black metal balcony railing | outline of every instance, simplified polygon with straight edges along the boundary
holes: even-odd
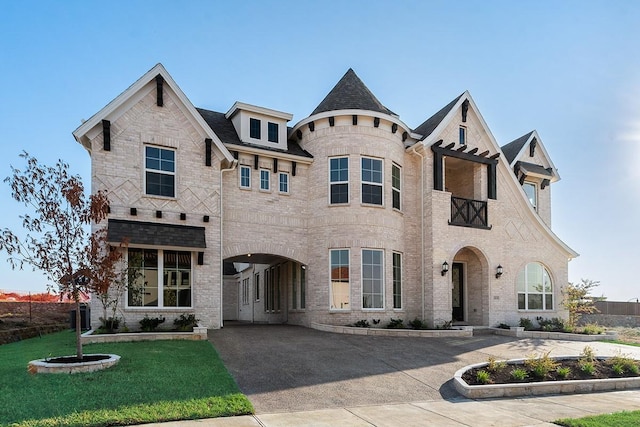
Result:
[[[488,229],[492,228],[488,224],[488,213],[487,202],[451,196],[451,219],[449,223],[451,225],[470,227]]]

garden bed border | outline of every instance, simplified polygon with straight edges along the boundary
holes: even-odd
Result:
[[[589,335],[572,333],[560,332],[531,331],[527,331],[522,327],[511,327],[510,329],[496,328],[489,328],[497,335],[510,336],[520,338],[530,338],[551,339],[575,341],[588,342],[607,340],[618,340],[618,332],[613,330],[606,330],[604,334]]]
[[[397,329],[369,328],[345,326],[341,326],[329,325],[312,322],[310,326],[314,329],[327,332],[355,335],[382,336],[415,337],[473,337],[473,326],[455,326],[451,329],[420,330],[408,329]]]
[[[484,362],[466,366],[456,371],[453,380],[456,391],[465,397],[473,399],[526,396],[552,394],[586,393],[640,388],[640,377],[628,377],[580,380],[547,381],[504,384],[469,385],[461,377],[468,370],[487,366],[489,362]],[[577,360],[581,356],[555,356],[553,360]],[[505,362],[511,365],[522,365],[527,359],[512,359]],[[601,356],[597,360],[608,360],[609,356]]]
[[[93,334],[94,330],[91,330],[82,334],[81,337],[82,344],[100,343],[123,342],[145,341],[166,340],[207,340],[207,328],[198,326],[193,328],[193,332],[162,331],[148,332],[137,332],[106,334]]]

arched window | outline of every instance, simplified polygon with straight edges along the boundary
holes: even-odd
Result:
[[[542,264],[535,262],[527,264],[519,273],[516,281],[518,297],[518,310],[553,310],[553,288],[550,274]]]

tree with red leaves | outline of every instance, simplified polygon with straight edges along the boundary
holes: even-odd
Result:
[[[81,293],[91,291],[96,269],[101,268],[91,264],[92,244],[87,229],[89,225],[100,223],[108,214],[108,199],[105,193],[100,191],[86,198],[81,178],[70,174],[68,164],[60,160],[53,166],[42,166],[35,157],[24,152],[19,156],[26,161],[26,167],[24,171],[11,167],[12,175],[4,180],[10,184],[13,198],[27,207],[31,212],[21,216],[23,228],[28,231],[25,237],[21,237],[6,228],[0,233],[0,250],[7,251],[8,261],[14,269],[22,269],[25,264],[42,271],[48,280],[47,289],[57,289],[61,298],[65,296],[74,301],[76,313],[76,357],[81,361],[83,357],[81,338],[81,314],[80,309]]]

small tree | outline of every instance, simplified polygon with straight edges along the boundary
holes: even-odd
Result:
[[[0,250],[6,250],[11,267],[22,269],[25,264],[31,265],[34,270],[41,270],[48,279],[47,289],[57,287],[61,297],[66,296],[75,302],[76,318],[76,358],[82,359],[80,296],[84,292],[90,292],[92,283],[92,270],[89,258],[91,249],[88,237],[87,226],[92,223],[98,223],[107,216],[108,200],[105,193],[100,191],[86,198],[80,177],[70,175],[68,164],[60,160],[53,166],[42,166],[35,157],[24,152],[19,156],[27,161],[24,172],[11,166],[12,175],[4,180],[10,184],[13,198],[31,210],[30,214],[21,216],[23,227],[28,231],[24,239],[6,228],[0,234]]]
[[[108,244],[107,237],[107,230],[103,228],[92,233],[90,240],[89,262],[92,267],[91,272],[91,288],[102,305],[103,311],[103,315],[101,319],[103,327],[108,330],[116,329],[118,323],[117,314],[120,297],[126,289],[129,279],[128,268],[123,262],[123,253],[122,249],[127,247],[127,241],[121,242],[119,248],[112,247]]]
[[[582,314],[586,314],[593,313],[598,311],[594,304],[594,298],[590,296],[591,291],[595,288],[600,285],[600,282],[587,279],[581,279],[581,283],[576,284],[570,283],[563,289],[563,294],[564,298],[563,305],[569,312],[568,326],[572,329],[576,328],[579,319]]]

